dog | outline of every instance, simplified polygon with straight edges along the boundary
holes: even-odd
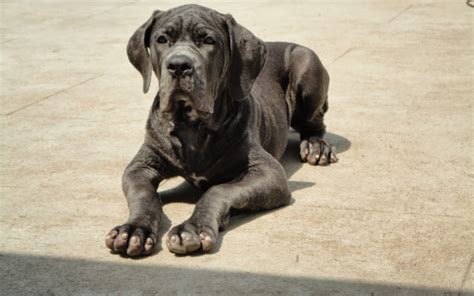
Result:
[[[264,42],[235,21],[233,17],[199,5],[184,5],[165,11],[154,11],[151,17],[137,29],[128,42],[127,51],[130,62],[141,74],[145,94],[149,89],[153,71],[159,81],[159,88],[148,116],[145,139],[138,152],[124,172],[122,182],[130,213],[127,222],[112,229],[106,237],[106,246],[116,253],[131,257],[153,255],[158,239],[158,231],[162,214],[162,204],[157,189],[163,179],[179,176],[205,191],[198,201],[190,218],[169,231],[166,241],[169,251],[178,254],[188,254],[194,252],[209,252],[215,246],[219,232],[228,224],[231,210],[260,211],[288,205],[291,199],[285,172],[279,161],[286,149],[290,127],[299,132],[301,139],[299,155],[301,160],[312,165],[327,165],[338,161],[333,147],[323,140],[326,129],[323,118],[328,109],[327,99],[329,76],[318,57],[312,50],[297,44],[281,42]]]

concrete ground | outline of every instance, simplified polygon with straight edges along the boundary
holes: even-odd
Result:
[[[146,20],[154,9],[165,9],[178,5],[177,1],[126,0],[112,1],[23,1],[3,0],[1,6],[1,114],[0,294],[116,294],[123,295],[158,294],[419,295],[474,295],[473,254],[473,109],[473,10],[463,1],[370,0],[338,1],[298,1],[198,2],[224,12],[232,13],[237,20],[264,40],[285,40],[304,44],[317,52],[331,75],[330,108],[327,116],[328,138],[339,150],[340,162],[329,167],[312,167],[297,160],[297,135],[292,135],[284,162],[294,200],[292,206],[261,214],[235,217],[212,254],[178,257],[163,249],[154,256],[140,260],[125,259],[109,253],[104,244],[104,237],[111,227],[124,222],[128,214],[120,183],[122,171],[143,140],[145,119],[154,94],[142,95],[140,76],[128,62],[125,52],[126,42],[135,29]],[[166,204],[162,233],[187,218],[193,209],[191,203],[177,202]],[[196,193],[179,178],[165,182],[160,190],[166,199],[188,199]]]

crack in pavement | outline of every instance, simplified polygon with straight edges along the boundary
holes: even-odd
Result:
[[[387,23],[391,23],[392,22],[402,15],[404,13],[413,7],[415,5],[410,5],[408,6],[398,13],[393,17],[387,21]],[[332,61],[329,65],[331,65],[342,58],[346,55],[353,50],[357,48],[358,47],[351,47]]]
[[[95,76],[87,79],[63,89],[39,99],[33,102],[23,106],[17,109],[4,114],[2,115],[7,116],[9,116],[16,113],[29,107],[45,100],[52,97],[67,91],[76,87],[84,84],[90,81],[100,77],[104,75],[102,74]]]
[[[334,63],[346,55],[354,49],[357,47],[352,47],[350,48],[336,58],[328,65],[330,65],[334,64]]]
[[[410,5],[404,9],[396,15],[387,21],[387,23],[391,23],[392,22],[402,15],[404,13],[413,7],[413,5]]]

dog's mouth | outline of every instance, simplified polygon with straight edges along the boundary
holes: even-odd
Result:
[[[165,72],[160,81],[160,88],[159,92],[160,102],[160,111],[165,119],[175,122],[179,122],[194,123],[200,121],[204,121],[208,119],[212,116],[212,108],[209,108],[210,97],[209,92],[206,88],[207,85],[202,78],[195,74],[190,76],[176,77],[175,78]]]
[[[209,118],[211,115],[210,113],[201,111],[194,106],[192,94],[184,91],[178,88],[171,93],[168,97],[168,101],[165,108],[162,109],[160,105],[161,112],[164,118],[170,121],[176,122],[187,123],[194,123],[200,120]]]

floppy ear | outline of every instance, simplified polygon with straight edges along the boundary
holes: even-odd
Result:
[[[264,42],[258,38],[245,28],[238,24],[230,14],[225,15],[225,20],[229,35],[230,61],[230,66],[228,74],[227,87],[230,91],[230,95],[235,99],[243,99],[250,93],[253,83],[262,69],[266,58],[266,47]]]
[[[127,52],[129,60],[132,64],[141,74],[143,78],[143,92],[146,93],[148,92],[150,85],[152,70],[152,65],[148,50],[150,43],[150,34],[154,23],[161,12],[162,11],[156,10],[148,20],[143,25],[139,27],[131,37],[127,45]]]

